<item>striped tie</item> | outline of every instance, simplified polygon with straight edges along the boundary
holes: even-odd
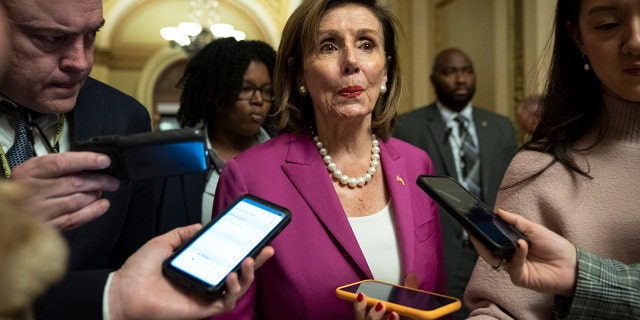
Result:
[[[469,133],[467,124],[468,120],[462,116],[458,115],[454,120],[458,123],[458,131],[460,144],[459,147],[459,153],[462,176],[461,179],[465,182],[468,189],[471,192],[481,199],[480,169],[479,148],[475,144],[472,137]]]
[[[6,157],[10,168],[12,169],[30,158],[35,156],[35,152],[31,143],[30,136],[30,130],[28,129],[27,118],[27,110],[21,106],[16,108],[13,108],[16,121],[16,128],[14,142],[7,152]],[[10,103],[3,101],[5,105]]]

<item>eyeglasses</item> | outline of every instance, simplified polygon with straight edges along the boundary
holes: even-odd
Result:
[[[238,100],[251,100],[254,98],[256,91],[260,91],[262,99],[269,102],[273,102],[275,100],[272,86],[269,84],[258,87],[252,84],[248,83],[244,83],[239,93]]]

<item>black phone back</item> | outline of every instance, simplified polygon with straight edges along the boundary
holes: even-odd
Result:
[[[417,181],[418,185],[442,207],[458,221],[466,230],[480,241],[490,250],[499,257],[510,257],[515,251],[517,240],[521,238],[526,239],[524,236],[497,216],[492,209],[482,202],[465,188],[456,180],[448,176],[442,176],[420,175]]]
[[[172,130],[141,133],[124,136],[115,135],[94,137],[88,140],[77,142],[73,145],[72,151],[89,151],[107,154],[111,159],[111,166],[103,171],[120,179],[128,179],[135,180],[198,173],[205,171],[207,167],[206,141],[203,131],[199,129],[187,128]]]

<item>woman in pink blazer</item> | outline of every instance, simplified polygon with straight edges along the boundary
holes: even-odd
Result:
[[[275,77],[276,115],[282,134],[241,154],[228,162],[222,172],[215,196],[214,216],[242,194],[253,194],[290,209],[293,215],[291,223],[271,242],[277,254],[257,271],[254,284],[231,312],[219,319],[355,319],[354,304],[336,298],[335,287],[361,280],[373,278],[441,293],[445,289],[441,232],[436,204],[415,184],[419,174],[433,174],[433,165],[425,152],[389,136],[396,114],[401,85],[396,42],[395,19],[373,1],[343,1],[323,0],[303,2],[286,23],[276,62]],[[365,311],[360,311],[357,317],[363,317]]]

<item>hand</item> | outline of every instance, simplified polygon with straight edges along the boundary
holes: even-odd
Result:
[[[509,261],[505,268],[514,284],[518,286],[545,293],[562,295],[569,297],[573,296],[577,275],[576,266],[577,262],[576,249],[569,241],[541,225],[530,221],[519,215],[498,209],[498,214],[504,221],[513,226],[527,237],[531,243],[531,249],[523,238],[518,240],[515,254]],[[470,239],[482,258],[494,267],[501,263],[484,247],[474,238]]]
[[[97,170],[107,168],[110,164],[110,159],[107,155],[89,152],[65,152],[31,158],[13,169],[10,179],[22,185],[26,189],[24,203],[25,209],[41,220],[61,231],[73,229],[95,219],[105,213],[111,205],[107,199],[101,199],[102,191],[116,191],[119,187],[119,181],[115,178],[105,174],[91,173],[85,170]]]
[[[378,320],[383,319],[394,320],[399,319],[399,315],[395,312],[391,312],[385,316],[386,310],[386,306],[379,302],[367,311],[367,299],[364,293],[359,293],[357,299],[354,303],[355,319],[358,320]]]
[[[246,258],[241,265],[241,278],[235,272],[228,275],[226,279],[226,291],[225,295],[214,300],[207,299],[175,285],[162,275],[162,263],[173,251],[191,238],[201,228],[200,224],[186,227],[178,228],[151,240],[132,255],[118,271],[114,274],[109,291],[109,311],[112,319],[192,319],[203,318],[222,313],[233,308],[238,298],[242,296],[253,282],[254,276],[254,271],[275,254],[273,248],[269,246],[264,248],[256,259]]]

